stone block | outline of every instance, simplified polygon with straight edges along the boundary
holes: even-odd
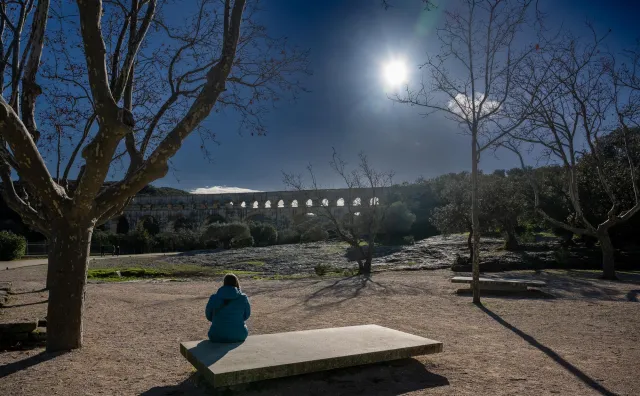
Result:
[[[546,287],[546,282],[537,280],[517,279],[489,278],[481,278],[479,280],[481,290],[508,291],[527,291],[529,286],[536,287]],[[451,283],[465,283],[471,285],[472,281],[472,277],[455,277],[451,279]]]
[[[25,333],[29,333],[33,331],[37,328],[38,324],[37,319],[32,321],[26,322],[4,323],[0,323],[0,334],[20,333],[24,332]]]
[[[415,356],[442,352],[442,343],[422,337],[375,325],[366,325],[337,328],[333,328],[251,336],[243,343],[213,343],[207,340],[180,343],[181,354],[215,387],[226,386],[333,369],[407,358]]]

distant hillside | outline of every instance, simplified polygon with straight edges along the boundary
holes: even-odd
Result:
[[[188,192],[183,190],[169,187],[156,187],[152,185],[148,185],[140,191],[137,195],[140,196],[181,196],[192,195]]]

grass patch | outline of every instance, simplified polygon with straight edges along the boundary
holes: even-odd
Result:
[[[152,269],[140,268],[125,268],[117,269],[93,269],[88,271],[87,277],[90,279],[113,278],[118,278],[122,277],[129,278],[143,278],[164,277],[169,276],[169,272]]]
[[[220,276],[232,272],[238,275],[247,275],[245,276],[259,275],[261,272],[240,270],[232,270],[185,264],[179,264],[175,265],[167,264],[158,268],[117,268],[95,269],[89,269],[87,276],[88,279],[105,281],[126,281],[140,279],[163,278],[172,278],[207,277]]]

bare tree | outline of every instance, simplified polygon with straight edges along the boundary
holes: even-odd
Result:
[[[493,147],[524,120],[506,117],[509,108],[514,74],[520,65],[535,49],[533,45],[522,51],[515,51],[516,39],[523,28],[528,22],[534,0],[463,0],[451,5],[452,9],[445,11],[445,22],[443,27],[437,30],[437,37],[441,45],[440,53],[428,56],[427,61],[419,67],[427,73],[419,89],[406,88],[406,92],[394,95],[391,99],[400,103],[427,108],[426,116],[436,112],[444,113],[447,118],[459,124],[460,128],[471,137],[471,213],[473,233],[473,301],[480,304],[479,283],[479,253],[480,233],[478,195],[478,169],[481,153]]]
[[[567,34],[559,40],[550,42],[523,66],[521,72],[525,77],[517,79],[522,105],[531,108],[525,124],[511,135],[518,141],[505,142],[505,147],[509,148],[519,156],[521,164],[525,168],[522,142],[541,148],[542,157],[560,163],[565,171],[566,190],[573,208],[573,223],[549,215],[539,206],[540,198],[539,188],[535,180],[531,179],[537,211],[547,222],[576,234],[594,237],[599,241],[603,257],[603,278],[615,279],[614,249],[609,234],[611,228],[627,220],[640,210],[640,195],[638,185],[638,170],[629,146],[630,128],[638,125],[640,113],[640,90],[637,84],[639,63],[637,51],[628,51],[626,62],[617,63],[615,54],[605,53],[604,41],[607,35],[599,36],[591,29],[592,37],[585,41]],[[600,147],[604,137],[618,129],[622,134],[624,142],[623,155],[627,157],[630,184],[634,191],[635,202],[632,206],[623,208],[620,194],[607,171],[606,161]],[[595,224],[584,211],[579,188],[578,162],[587,156],[593,160],[597,173],[586,177],[596,178],[612,205],[605,218]]]
[[[163,10],[170,10],[171,3],[163,0],[77,0],[76,10],[63,0],[2,0],[0,6],[0,74],[3,90],[0,100],[0,172],[5,200],[28,224],[48,237],[50,245],[48,276],[49,298],[47,351],[78,349],[82,344],[83,311],[89,248],[94,228],[121,212],[132,196],[149,183],[167,174],[170,160],[188,136],[197,130],[205,137],[212,134],[200,125],[214,111],[232,110],[241,114],[244,125],[257,134],[264,134],[261,116],[282,92],[299,93],[300,87],[295,75],[307,72],[307,55],[289,45],[286,39],[270,37],[254,17],[257,6],[244,0],[200,0],[188,4],[194,11],[191,17],[177,23],[163,18]],[[55,164],[55,179],[47,167],[46,158]],[[108,174],[121,176],[120,180],[105,184]],[[75,181],[68,180],[78,163],[79,167]],[[19,182],[14,185],[11,175],[17,175]],[[35,82],[40,74],[42,86]]]
[[[347,196],[344,203],[345,213],[323,201],[326,190],[318,185],[312,165],[308,165],[307,169],[310,182],[306,185],[302,176],[283,172],[283,181],[286,186],[297,191],[306,192],[307,198],[320,203],[315,214],[328,225],[342,241],[347,242],[357,254],[356,258],[359,268],[359,274],[369,276],[371,272],[371,265],[375,248],[375,239],[381,228],[391,202],[388,198],[386,189],[392,186],[393,172],[381,172],[374,169],[364,153],[360,153],[358,166],[350,170],[347,164],[334,149],[330,165],[331,169],[339,175],[347,188]],[[365,249],[363,242],[367,244]]]

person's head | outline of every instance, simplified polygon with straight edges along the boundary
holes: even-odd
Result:
[[[235,287],[239,289],[240,288],[239,281],[238,277],[236,275],[232,274],[228,274],[224,276],[223,285],[226,286],[231,286]]]

